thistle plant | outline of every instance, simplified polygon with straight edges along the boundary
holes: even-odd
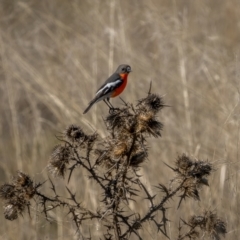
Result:
[[[50,212],[57,208],[66,209],[71,220],[75,225],[79,239],[92,239],[91,234],[83,233],[84,222],[97,220],[102,226],[102,239],[143,239],[140,232],[147,224],[151,223],[162,238],[170,239],[166,224],[171,220],[168,212],[170,198],[178,202],[178,208],[182,207],[182,200],[195,201],[200,201],[200,191],[209,185],[208,176],[215,170],[210,162],[192,158],[185,154],[179,155],[171,166],[165,163],[174,173],[174,177],[170,179],[168,187],[160,183],[155,187],[156,193],[150,192],[141,177],[140,170],[148,159],[149,151],[148,139],[161,137],[163,125],[159,120],[158,114],[165,106],[163,98],[149,91],[148,95],[135,105],[127,103],[120,109],[112,109],[104,120],[108,134],[106,138],[101,138],[97,133],[87,134],[84,129],[76,125],[69,125],[59,140],[60,144],[55,147],[50,157],[47,168],[53,178],[49,179],[52,191],[51,197],[44,192],[44,183],[34,183],[26,173],[18,172],[12,182],[3,184],[0,188],[0,195],[4,202],[4,214],[6,219],[14,220],[26,210],[31,214],[30,207],[34,198],[42,212],[48,220]],[[213,211],[204,211],[203,213],[190,216],[188,220],[180,219],[178,234],[174,239],[195,239],[200,238],[204,235],[208,235],[212,239],[218,239],[226,233],[226,225]],[[58,196],[55,182],[57,178],[66,178],[68,183],[72,180],[73,175],[78,172],[81,167],[87,173],[87,177],[98,187],[101,196],[98,210],[91,210],[84,206],[84,199],[77,198],[75,193],[66,185],[68,193],[68,199]],[[148,210],[141,215],[136,209],[131,211],[128,204],[138,202],[141,194],[147,202]],[[156,195],[161,197],[157,200]]]

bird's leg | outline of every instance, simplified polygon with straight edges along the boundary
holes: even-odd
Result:
[[[112,104],[110,102],[108,97],[106,101],[106,99],[103,100],[109,108],[109,113],[112,113],[113,111],[118,109],[119,108],[114,108]]]
[[[111,105],[110,102],[105,100],[104,98],[103,102],[104,101],[107,106],[108,106],[110,110],[113,109],[112,103]]]
[[[112,107],[114,106],[110,103],[110,99],[108,97],[107,100],[109,104],[111,107],[109,112],[116,110],[119,110],[119,108]]]
[[[107,101],[109,105],[110,105],[112,109],[115,109],[111,103],[110,104],[110,99],[108,98],[107,97]]]
[[[112,113],[115,109],[111,103],[110,102],[108,97],[107,100],[104,100],[105,102],[109,107],[109,113]]]

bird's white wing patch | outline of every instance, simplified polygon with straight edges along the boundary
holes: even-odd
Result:
[[[117,80],[113,82],[108,83],[95,94],[98,95],[103,95],[107,94],[111,92],[116,88],[121,85],[123,81],[120,79],[118,80]]]

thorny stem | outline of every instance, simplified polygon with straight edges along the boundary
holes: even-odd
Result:
[[[94,168],[89,167],[82,162],[84,161],[81,161],[81,158],[78,153],[76,149],[74,147],[74,153],[76,154],[77,158],[78,159],[74,159],[82,166],[90,173],[94,180],[96,180],[100,186],[101,186],[103,190],[106,190],[106,188],[102,182],[100,181],[100,177],[97,175],[93,169]]]
[[[126,219],[125,217],[120,214],[117,214],[118,217],[121,218],[121,219],[129,228],[130,229],[132,230],[127,233],[124,233],[124,234],[120,236],[122,238],[126,236],[126,234],[130,233],[131,232],[135,233],[139,238],[140,240],[141,238],[139,234],[132,226]]]
[[[171,193],[170,194],[165,196],[160,203],[151,209],[140,221],[142,223],[151,217],[152,214],[156,211],[162,208],[166,201],[171,198],[181,189],[183,185],[186,180],[185,178],[180,185]]]
[[[114,212],[113,223],[115,236],[116,240],[119,240],[119,236],[120,234],[119,230],[120,230],[118,225],[118,221],[116,213]],[[115,211],[117,210],[113,210]]]
[[[116,214],[118,211],[119,203],[120,203],[118,187],[117,186],[119,176],[118,175],[119,167],[116,167],[117,172],[114,180],[114,196],[112,197],[115,197],[114,202],[112,206],[113,210],[113,222],[115,237],[118,240],[119,240],[120,230],[118,219]]]
[[[192,227],[187,233],[177,239],[178,240],[182,240],[186,238],[187,237],[191,236],[192,232],[193,234],[195,230],[195,227]]]
[[[100,218],[102,217],[89,210],[85,208],[81,207],[79,203],[77,203],[77,206],[70,204],[67,202],[60,200],[57,198],[50,198],[45,195],[44,195],[38,191],[37,190],[35,194],[40,197],[41,197],[44,203],[45,206],[45,202],[50,201],[48,202],[57,203],[62,206],[68,206],[69,209],[77,207],[78,208],[81,210],[85,211],[86,212],[90,215],[91,215],[92,218]],[[53,208],[49,209],[52,210],[52,209]],[[47,208],[46,211],[48,211]]]
[[[186,180],[185,178],[180,185],[173,191],[169,194],[165,196],[159,204],[155,206],[152,206],[152,207],[148,213],[141,219],[139,221],[140,225],[141,224],[146,221],[150,219],[151,219],[153,212],[154,214],[157,210],[161,210],[163,207],[163,206],[166,202],[168,200],[174,196],[182,187],[184,183]],[[125,237],[128,233],[132,232],[132,227],[133,226],[129,227],[127,231],[123,234],[122,235],[121,237]]]

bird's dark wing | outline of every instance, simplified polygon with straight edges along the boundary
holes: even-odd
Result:
[[[119,87],[123,84],[123,80],[121,78],[119,74],[115,73],[107,79],[104,84],[100,87],[96,93],[96,97],[99,98],[105,95],[107,95],[111,93],[115,89]]]
[[[83,114],[87,113],[92,106],[97,102],[101,100],[103,100],[107,98],[111,97],[111,95],[114,90],[122,85],[124,81],[122,80],[120,75],[117,73],[115,73],[107,79],[104,84],[100,87],[96,93],[96,95],[94,99],[90,102],[88,106],[83,113]]]
[[[96,92],[96,93],[101,89],[105,86],[103,85],[107,85],[105,84],[110,83],[116,81],[117,79],[121,79],[120,75],[119,74],[115,72],[115,73],[112,74],[99,88]]]

